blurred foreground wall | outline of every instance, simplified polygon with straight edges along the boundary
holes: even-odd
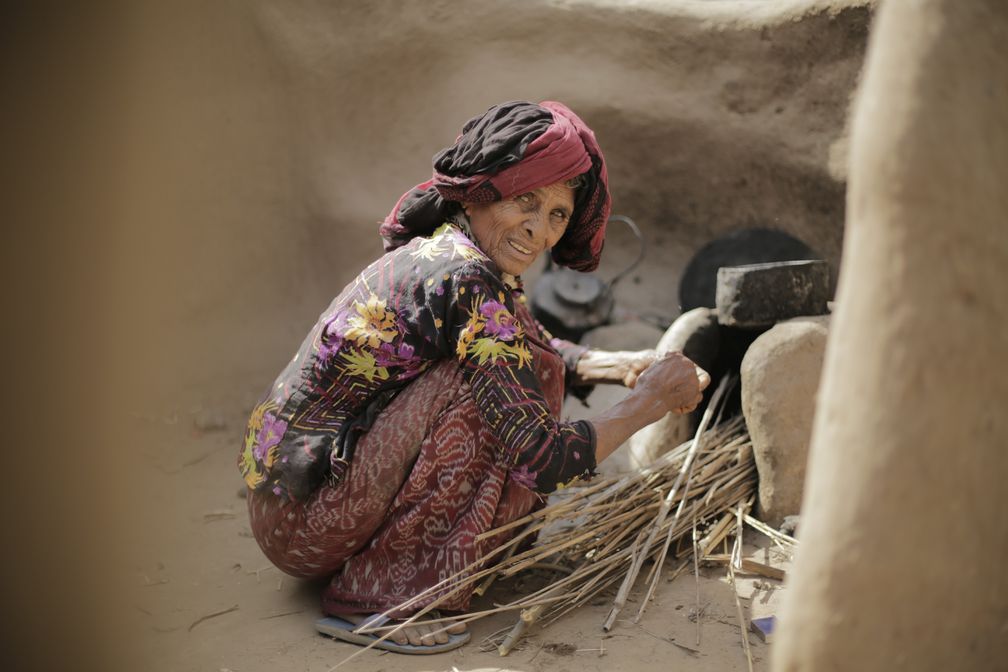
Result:
[[[961,3],[955,0],[889,1],[879,10],[852,130],[848,224],[838,298],[820,388],[802,511],[801,543],[787,590],[773,664],[774,671],[1008,670],[1008,584],[1002,559],[1008,547],[1008,525],[1002,495],[1008,467],[1008,381],[1003,372],[1008,353],[1008,116],[1008,6],[998,0]]]

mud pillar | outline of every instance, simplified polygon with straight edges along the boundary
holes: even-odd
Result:
[[[1008,460],[1008,4],[1000,0],[886,0],[878,10],[855,114],[851,147],[846,236],[836,312],[827,349],[804,498],[800,550],[788,585],[772,670],[1008,670],[1008,576],[1004,568],[1008,523],[1004,497]]]

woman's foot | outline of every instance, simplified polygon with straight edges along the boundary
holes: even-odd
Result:
[[[447,643],[450,635],[461,634],[467,631],[466,624],[448,621],[431,623],[419,620],[396,631],[388,638],[396,643],[401,645],[428,646]],[[340,618],[357,625],[373,617],[366,615],[345,615]],[[373,633],[379,637],[400,622],[392,620]]]

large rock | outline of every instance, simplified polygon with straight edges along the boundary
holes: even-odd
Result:
[[[746,352],[741,365],[741,383],[742,407],[752,441],[759,477],[758,514],[774,526],[781,524],[785,516],[798,514],[801,505],[806,465],[816,397],[828,331],[828,316],[795,318],[778,324],[757,338]]]
[[[723,325],[744,328],[766,328],[780,321],[804,315],[820,315],[826,313],[829,296],[830,272],[828,264],[820,260],[802,260],[798,261],[775,262],[720,268],[717,273],[716,304],[719,322]]]
[[[709,370],[717,358],[720,341],[720,332],[714,309],[700,307],[687,312],[677,318],[658,342],[656,349],[660,352],[681,351],[701,367]],[[629,467],[638,469],[648,466],[658,457],[690,438],[695,428],[694,414],[680,415],[669,413],[660,420],[638,431],[629,439]]]

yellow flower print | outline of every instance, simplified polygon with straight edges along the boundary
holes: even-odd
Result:
[[[252,489],[259,487],[266,479],[266,475],[260,470],[253,457],[253,449],[255,436],[255,432],[251,428],[246,432],[245,444],[239,462],[239,468],[248,487]]]
[[[348,352],[341,353],[341,358],[346,365],[346,373],[350,376],[362,376],[366,378],[370,384],[374,379],[387,380],[389,376],[388,368],[377,366],[375,357],[369,352]]]
[[[263,426],[263,419],[265,414],[275,408],[275,404],[267,403],[263,403],[256,406],[251,415],[248,425],[249,430],[251,430],[253,437]]]
[[[577,484],[581,481],[580,475],[574,475],[570,480],[565,483],[557,483],[557,490],[559,490],[571,487]]]
[[[466,260],[472,260],[487,259],[486,255],[478,248],[466,241],[461,241],[456,238],[452,240],[452,258],[459,257]]]
[[[355,341],[358,346],[367,345],[372,348],[378,348],[381,343],[387,343],[393,340],[397,333],[395,327],[395,314],[387,309],[385,301],[379,299],[372,293],[366,303],[354,302],[353,306],[358,315],[349,318],[348,323],[350,327],[346,333],[346,337]]]
[[[456,229],[451,222],[445,222],[434,231],[431,238],[439,239],[443,239],[450,234]]]
[[[422,239],[419,243],[417,249],[411,252],[411,256],[415,259],[420,258],[430,261],[434,260],[437,256],[447,255],[450,250],[453,258],[455,254],[454,250],[447,244],[446,235],[451,230],[451,225],[446,223],[436,229],[430,237]]]
[[[440,248],[440,241],[433,239],[426,239],[420,242],[417,249],[411,252],[411,256],[414,258],[420,258],[431,261],[442,252]]]
[[[420,258],[431,261],[436,257],[442,254],[446,251],[441,248],[441,240],[435,237],[424,239],[418,245],[417,249],[411,252],[411,256],[415,259]]]
[[[431,236],[420,241],[416,249],[410,253],[413,258],[422,258],[430,261],[439,256],[447,256],[451,259],[460,258],[467,260],[487,259],[486,255],[474,244],[457,231],[456,227],[450,223],[444,223],[434,231]]]
[[[474,357],[480,365],[489,361],[496,364],[500,361],[515,363],[520,368],[531,364],[532,356],[524,341],[524,332],[522,326],[506,308],[503,304],[492,300],[480,304],[474,299],[468,322],[459,334],[456,351],[459,358]],[[486,335],[477,338],[481,333]]]
[[[520,368],[531,363],[532,355],[524,344],[515,345],[500,341],[492,337],[486,337],[473,340],[471,345],[466,346],[469,355],[476,358],[480,365],[488,361],[496,364],[500,360],[506,361],[511,360]]]
[[[256,460],[255,450],[257,437],[263,429],[265,415],[277,409],[275,404],[268,402],[257,405],[251,415],[247,428],[243,449],[239,461],[239,468],[248,486],[254,489],[266,480],[266,474],[260,468]],[[272,463],[272,459],[269,464],[264,465],[267,469]]]
[[[276,460],[279,456],[279,444],[268,449],[266,456],[263,463],[265,468],[268,469],[272,468]]]
[[[466,355],[469,347],[477,334],[484,330],[485,324],[485,320],[480,316],[479,312],[474,310],[470,315],[469,321],[459,334],[456,351],[459,359],[463,359]]]

